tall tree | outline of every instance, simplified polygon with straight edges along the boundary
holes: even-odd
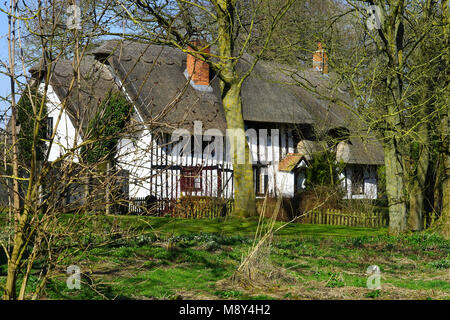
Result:
[[[295,0],[286,0],[272,13],[266,35],[262,45],[256,53],[248,69],[241,74],[237,69],[237,64],[248,47],[249,42],[253,35],[254,18],[264,5],[269,5],[267,1],[255,1],[250,7],[240,6],[238,0],[178,1],[179,6],[173,6],[170,1],[134,0],[136,1],[121,1],[121,8],[127,12],[129,20],[138,28],[137,33],[125,35],[125,37],[137,38],[155,43],[162,43],[176,47],[208,63],[220,80],[221,95],[228,129],[232,129],[240,141],[246,141],[242,111],[241,90],[243,84],[270,43],[274,29]],[[236,147],[233,151],[231,157],[234,175],[234,214],[240,216],[254,215],[256,211],[255,198],[253,182],[253,171],[248,143],[242,143],[245,147],[245,161],[239,161],[242,157]],[[217,45],[217,52],[209,54],[204,51],[213,45]],[[194,43],[195,37],[210,42],[205,46],[200,42]],[[244,7],[247,19],[241,19],[244,14]]]
[[[74,170],[73,158],[83,144],[77,144],[75,137],[73,146],[68,146],[66,152],[50,163],[49,154],[53,143],[58,144],[55,135],[67,106],[69,97],[75,99],[71,92],[80,82],[80,61],[89,45],[88,36],[80,47],[77,41],[79,34],[76,28],[73,32],[73,73],[68,75],[68,85],[65,89],[66,97],[62,97],[57,106],[57,114],[51,135],[42,135],[46,131],[47,101],[51,79],[54,75],[56,65],[61,57],[67,53],[67,47],[55,44],[55,39],[61,36],[61,29],[65,29],[65,25],[61,26],[58,18],[62,8],[52,7],[52,2],[41,1],[29,3],[22,1],[11,0],[8,15],[9,22],[8,39],[9,62],[6,68],[11,81],[10,120],[6,131],[12,138],[7,150],[13,151],[4,158],[10,159],[2,176],[12,186],[14,218],[7,222],[6,230],[13,230],[6,243],[1,239],[0,244],[7,258],[7,273],[6,282],[2,287],[3,299],[25,299],[31,290],[31,298],[36,299],[45,285],[54,267],[59,263],[58,259],[69,251],[63,241],[68,237],[79,243],[80,229],[89,220],[84,214],[76,215],[62,223],[61,214],[61,205],[67,190],[76,182],[80,181],[80,170]],[[39,41],[34,43],[39,51],[33,54],[42,63],[31,79],[28,75],[28,63],[23,54],[24,37],[23,28],[32,25],[37,26],[31,31]],[[45,265],[41,270],[36,280],[37,285],[30,289],[29,280],[38,259]],[[75,131],[80,133],[81,125],[76,125]],[[16,104],[16,96],[20,92],[21,98]],[[79,213],[85,212],[82,206],[77,208]],[[94,26],[90,34],[94,34],[98,26]],[[55,179],[55,171],[58,171],[59,179]],[[93,141],[83,141],[85,146]],[[19,168],[27,169],[25,175]],[[43,187],[48,197],[43,197]],[[83,168],[86,172],[92,168]],[[19,191],[19,185],[24,187]]]
[[[386,191],[389,202],[390,222],[390,231],[394,233],[422,229],[424,219],[431,210],[443,218],[448,212],[444,205],[447,193],[445,168],[448,146],[448,100],[448,21],[448,2],[432,0],[402,1],[367,0],[363,1],[327,1],[329,10],[322,11],[315,20],[316,25],[312,27],[306,26],[299,28],[301,33],[305,32],[310,36],[302,41],[287,41],[296,38],[299,33],[291,30],[285,35],[288,48],[279,47],[266,49],[266,57],[282,57],[282,62],[292,64],[300,73],[305,63],[310,67],[311,52],[319,41],[324,44],[328,54],[331,73],[327,79],[332,87],[347,90],[352,98],[350,103],[328,92],[320,91],[308,81],[297,76],[298,72],[294,71],[291,75],[299,85],[327,99],[344,106],[367,123],[368,130],[376,133],[383,145],[385,156],[386,178]],[[281,25],[288,25],[292,21],[299,24],[305,14],[305,9],[297,4],[283,19]]]

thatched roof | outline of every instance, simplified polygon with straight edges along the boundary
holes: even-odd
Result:
[[[298,153],[302,155],[306,160],[310,161],[314,155],[324,151],[325,147],[318,141],[305,140],[301,140],[297,145],[297,149]]]
[[[337,148],[336,157],[338,161],[342,160],[344,163],[351,164],[361,164],[380,165],[384,165],[384,154],[383,150],[381,146],[377,141],[373,140],[368,140],[364,141],[360,138],[354,137],[348,141],[340,143]]]
[[[300,70],[285,66],[274,64],[270,64],[270,69],[269,74],[278,75],[279,81],[285,83],[287,87],[295,93],[307,106],[307,111],[314,117],[314,129],[320,136],[329,133],[332,129],[344,128],[348,133],[348,141],[345,143],[347,151],[345,155],[342,159],[346,163],[357,164],[384,165],[384,153],[381,145],[373,133],[369,133],[366,125],[355,110],[337,102],[340,100],[348,105],[352,105],[352,99],[348,93],[342,88],[332,86],[334,82],[329,80],[335,76],[334,74],[324,75],[310,68]],[[311,149],[306,151],[310,154],[323,150],[322,142],[314,141],[304,140],[306,144],[305,147]],[[317,93],[314,93],[300,85],[305,82]],[[338,152],[337,157],[343,157]],[[328,98],[319,98],[320,95]]]
[[[106,98],[109,92],[120,90],[115,84],[114,79],[105,65],[95,60],[93,56],[84,56],[80,63],[79,75],[74,72],[73,62],[71,61],[60,59],[52,64],[50,83],[62,104],[66,102],[66,111],[76,129],[81,124],[83,131],[87,128],[90,119],[95,115],[102,100]],[[42,79],[47,69],[42,63],[34,66],[29,70],[33,77]],[[74,80],[73,85],[70,84]]]
[[[211,84],[212,92],[199,91],[190,86],[184,74],[186,67],[186,54],[171,47],[130,42],[107,41],[93,52],[98,58],[107,60],[135,102],[146,121],[153,121],[171,123],[189,127],[194,119],[203,121],[204,127],[217,128],[223,130],[227,127],[221,101],[221,96],[218,78],[212,75]],[[313,119],[302,102],[289,90],[282,84],[268,82],[262,78],[268,71],[264,63],[259,63],[249,78],[244,82],[241,94],[244,120],[260,122],[291,123],[312,123]],[[246,55],[239,61],[238,70],[244,71],[249,68],[251,60],[250,55]],[[182,93],[182,99],[176,99]],[[163,112],[169,108],[171,112]],[[184,123],[177,123],[182,119]]]
[[[68,111],[75,125],[81,121],[84,128],[106,95],[110,90],[122,90],[116,84],[121,84],[135,105],[140,116],[145,122],[168,132],[181,127],[192,131],[193,121],[202,120],[204,129],[215,128],[225,131],[226,125],[218,78],[211,74],[211,91],[200,91],[193,88],[184,74],[186,67],[186,54],[177,49],[166,46],[144,44],[135,42],[106,41],[89,55],[83,57],[80,69],[81,82],[79,92],[76,83],[68,96],[70,83],[74,74],[71,61],[60,60],[52,66],[54,71],[51,78],[51,83],[60,99],[68,98]],[[315,94],[297,85],[297,80],[306,79],[320,91],[346,99],[351,99],[344,91],[329,87],[330,82],[319,73],[312,70],[305,70],[300,74],[288,68],[263,61],[259,61],[251,74],[244,83],[241,92],[244,121],[293,124],[311,124],[316,128],[324,131],[342,127],[347,128],[350,133],[348,163],[375,164],[383,164],[383,150],[373,136],[367,135],[362,122],[354,113],[332,101],[318,99]],[[248,69],[252,60],[252,56],[244,55],[240,60],[237,67],[240,72]],[[44,70],[43,66],[37,66],[29,70],[36,76],[40,70]]]
[[[347,164],[356,164],[379,165],[384,164],[383,151],[380,145],[375,141],[363,141],[361,137],[350,137],[348,140],[338,143],[335,150],[336,152],[336,158],[338,161],[342,161]],[[297,153],[303,156],[306,160],[310,161],[314,155],[316,155],[327,150],[332,150],[327,145],[325,141],[321,141],[301,140],[297,145]]]

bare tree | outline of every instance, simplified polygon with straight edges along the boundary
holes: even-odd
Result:
[[[132,234],[129,230],[117,230],[108,219],[104,220],[107,230],[95,228],[96,215],[90,213],[102,211],[128,199],[113,196],[124,180],[115,168],[102,169],[103,165],[113,158],[116,150],[114,146],[96,157],[95,161],[83,161],[83,152],[94,153],[104,141],[117,141],[128,131],[134,130],[132,123],[125,131],[124,126],[130,121],[132,110],[130,102],[124,97],[111,76],[104,78],[108,73],[105,66],[85,54],[91,43],[100,32],[96,31],[99,25],[84,30],[75,28],[67,30],[66,25],[61,22],[66,12],[66,5],[54,6],[51,2],[23,3],[20,9],[17,1],[12,0],[9,13],[9,61],[7,72],[11,80],[11,89],[10,118],[4,135],[7,141],[4,157],[5,169],[1,177],[11,189],[13,214],[3,232],[11,232],[0,242],[7,257],[8,268],[3,297],[7,299],[39,298],[47,282],[61,267],[61,258],[73,255],[76,247],[83,248],[111,241],[111,235],[128,236]],[[34,53],[34,60],[24,56],[23,46],[32,34],[34,47],[40,50],[40,54]],[[115,115],[104,116],[109,110],[114,109],[119,103],[124,106],[117,122]],[[37,278],[37,287],[29,294],[29,279],[33,273]],[[94,119],[100,121],[103,126],[93,128],[88,125]],[[73,125],[73,131],[61,138],[60,133],[66,132],[69,124]],[[106,12],[105,2],[101,1],[103,11],[96,12],[97,18]],[[87,234],[94,235],[95,241],[86,243],[85,239]],[[85,183],[92,192],[86,195],[83,191]],[[115,125],[118,129],[114,131],[106,131]],[[44,266],[36,270],[37,261]],[[66,33],[66,37],[61,37],[61,28]],[[53,123],[47,122],[51,113]],[[29,61],[39,63],[31,67]],[[20,93],[20,100],[15,100]]]
[[[289,51],[279,47],[266,51],[267,55],[282,51],[283,62],[291,64],[293,68],[285,68],[285,73],[289,75],[295,83],[327,100],[345,107],[365,124],[363,138],[374,132],[383,145],[386,171],[386,185],[390,216],[390,231],[394,233],[422,229],[426,218],[433,213],[445,222],[448,215],[448,188],[443,187],[447,182],[446,167],[448,144],[448,82],[447,78],[448,50],[448,2],[444,1],[365,1],[329,2],[330,11],[322,11],[316,27],[306,28],[311,40],[289,44]],[[327,80],[329,84],[325,91],[303,75],[303,56],[309,56],[318,41],[323,42],[329,58],[328,63],[330,71]],[[351,99],[344,99],[343,91],[350,93]],[[301,8],[294,7],[299,16],[303,16]]]
[[[118,1],[119,5],[135,29],[135,32],[115,34],[128,38],[168,45],[179,49],[192,55],[208,64],[219,78],[223,105],[228,129],[233,129],[238,133],[238,139],[245,141],[244,122],[242,114],[241,89],[245,80],[249,76],[270,42],[274,28],[295,0],[288,0],[275,9],[270,19],[270,25],[264,38],[264,43],[255,55],[248,69],[243,72],[238,72],[237,65],[247,49],[249,42],[253,35],[254,18],[261,8],[268,4],[266,1],[258,1],[253,3],[251,7],[240,6],[239,2],[235,0],[217,1]],[[239,156],[236,149],[232,155],[234,178],[234,214],[241,216],[247,216],[256,214],[255,198],[253,184],[253,173],[248,146],[245,142],[245,164],[238,160]],[[247,18],[242,20],[244,7]],[[214,52],[209,52],[211,48],[215,48]]]

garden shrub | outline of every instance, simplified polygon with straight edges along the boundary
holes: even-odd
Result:
[[[47,129],[47,110],[46,103],[43,99],[42,95],[38,93],[36,88],[29,91],[23,94],[16,106],[17,114],[17,124],[20,125],[20,130],[18,136],[19,159],[24,165],[29,166],[32,158],[33,137],[34,133],[35,124],[39,124],[38,137],[36,144],[36,160],[43,160],[47,147],[45,141]],[[33,103],[38,111],[42,103],[44,103],[44,109],[39,122],[36,121],[37,117],[34,113],[33,108]]]
[[[110,92],[102,102],[95,116],[89,122],[86,133],[86,137],[93,140],[93,142],[82,147],[81,152],[82,159],[87,163],[96,163],[114,158],[120,134],[123,130],[133,110],[132,106],[120,92]]]

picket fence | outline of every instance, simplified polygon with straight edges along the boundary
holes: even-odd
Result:
[[[224,217],[231,213],[233,209],[233,200],[207,197],[188,197],[175,200],[158,200],[152,203],[147,203],[145,198],[136,198],[129,202],[128,212],[122,212],[122,214],[139,214],[163,216],[168,215],[173,217],[190,218],[196,219],[201,218],[207,218],[211,219],[220,217]],[[346,212],[338,210],[326,209],[328,210],[313,210],[306,213],[300,220],[301,223],[314,224],[322,224],[340,226],[367,227],[376,228],[388,226],[388,219],[380,213]]]
[[[351,212],[344,212],[337,210],[326,209],[328,210],[314,210],[307,212],[301,221],[304,223],[315,224],[322,224],[340,226],[348,226],[363,227],[378,228],[387,226],[388,222],[386,218],[380,213],[373,213]]]

